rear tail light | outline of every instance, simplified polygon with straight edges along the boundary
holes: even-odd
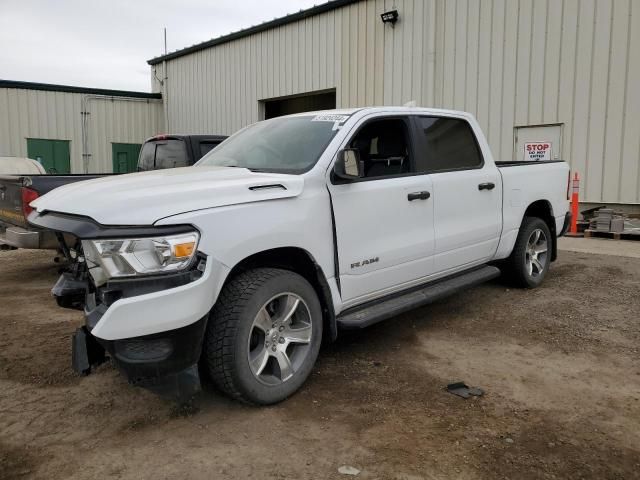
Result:
[[[36,200],[39,196],[38,192],[32,189],[25,187],[21,187],[22,210],[25,220],[34,209],[29,205],[32,201]]]

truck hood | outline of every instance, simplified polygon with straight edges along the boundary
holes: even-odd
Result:
[[[87,216],[104,225],[151,225],[162,218],[191,211],[223,206],[299,196],[303,189],[304,180],[300,175],[294,175],[253,172],[245,168],[229,167],[186,167],[129,174],[84,181],[60,187],[30,203],[40,214],[47,211]]]

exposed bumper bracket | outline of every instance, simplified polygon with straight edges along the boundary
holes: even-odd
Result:
[[[87,375],[91,372],[91,368],[105,362],[107,358],[105,350],[86,329],[86,327],[81,327],[76,330],[72,337],[72,367],[75,372],[81,375]]]

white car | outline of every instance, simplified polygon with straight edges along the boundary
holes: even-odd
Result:
[[[222,391],[237,399],[260,405],[281,401],[299,389],[312,370],[322,339],[334,340],[340,329],[360,328],[493,278],[504,269],[519,286],[536,287],[542,282],[557,254],[556,239],[569,226],[568,165],[564,162],[496,162],[474,116],[464,112],[406,107],[383,107],[305,113],[259,122],[236,133],[192,167],[97,179],[61,187],[33,202],[31,224],[77,236],[82,246],[76,246],[78,263],[58,281],[53,291],[62,304],[84,308],[87,325],[74,334],[74,368],[84,374],[108,352],[133,383],[188,396],[199,388],[198,363]]]

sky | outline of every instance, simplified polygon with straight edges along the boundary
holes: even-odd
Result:
[[[138,91],[150,91],[150,69],[146,61],[163,53],[163,28],[167,27],[167,46],[169,52],[183,48],[325,2],[324,0],[55,0],[0,0],[0,79]]]

